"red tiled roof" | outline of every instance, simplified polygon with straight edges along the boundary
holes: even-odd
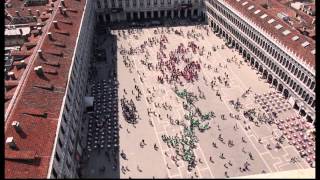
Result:
[[[48,37],[45,37],[45,40],[41,47],[44,52],[53,50],[62,52],[64,57],[61,57],[49,54],[45,54],[45,58],[49,60],[59,60],[61,66],[55,67],[44,64],[44,62],[38,55],[33,63],[30,63],[31,67],[31,71],[27,74],[27,77],[20,91],[16,101],[5,123],[5,138],[12,136],[20,152],[27,151],[33,151],[39,156],[38,160],[27,163],[18,161],[14,161],[5,159],[5,178],[46,178],[48,171],[50,159],[52,152],[56,135],[57,125],[64,94],[59,91],[51,91],[41,88],[35,88],[36,85],[43,84],[48,84],[48,81],[55,87],[65,90],[68,79],[68,75],[74,51],[84,7],[86,1],[65,0],[66,6],[76,10],[77,13],[66,13],[69,15],[65,17],[58,11],[53,19],[59,21],[65,19],[73,22],[73,25],[58,23],[59,27],[71,33],[66,39],[63,34],[53,33],[54,39],[66,45],[63,47],[58,47],[52,44]],[[40,77],[32,70],[38,66],[43,66],[44,69],[53,69],[59,73],[56,75],[44,74],[45,78]],[[26,138],[22,138],[11,125],[14,120],[20,123],[22,131],[26,134]],[[26,114],[26,112],[34,114],[51,112],[45,117]],[[52,23],[48,31],[54,32],[54,27]],[[11,150],[6,144],[5,151]]]
[[[305,62],[309,64],[314,68],[315,66],[315,56],[310,52],[315,49],[315,44],[314,40],[306,36],[301,35],[300,32],[294,29],[287,24],[281,21],[275,14],[269,13],[266,9],[261,6],[259,2],[251,0],[240,0],[239,2],[232,0],[223,0],[226,2],[238,11],[247,18],[254,22],[260,27],[269,33],[274,37],[280,42],[286,46],[300,57],[302,57]],[[292,32],[286,36],[281,33],[286,29]],[[301,44],[305,42],[306,40],[310,43],[307,47],[303,48]],[[276,24],[281,24],[283,27],[279,30],[275,29]],[[270,24],[266,22],[273,17],[276,21]],[[297,41],[293,41],[291,38],[294,36],[298,36],[300,37]],[[264,14],[269,15],[265,19],[261,19],[260,16]],[[262,11],[257,14],[252,13],[259,9]],[[250,10],[247,8],[252,5],[256,6]],[[247,4],[243,6],[242,3],[247,1]]]
[[[14,87],[16,87],[17,86],[19,82],[16,80],[8,80],[10,81],[5,81],[5,87],[9,88]]]

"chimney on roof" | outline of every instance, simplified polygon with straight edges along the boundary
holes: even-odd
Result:
[[[16,15],[20,17],[20,15],[19,11],[15,11]]]
[[[35,16],[32,17],[36,20],[34,21],[37,21],[37,17]]]
[[[37,52],[40,58],[43,58],[42,50],[40,48]]]
[[[24,60],[21,60],[19,66],[18,64],[18,68],[25,67],[26,65],[26,64]]]
[[[54,2],[51,2],[51,7],[54,7]]]
[[[32,15],[32,13],[31,9],[28,9],[29,15]]]
[[[12,125],[14,129],[18,132],[19,131],[21,131],[21,127],[19,122],[17,121],[13,121]]]
[[[56,21],[53,21],[54,26],[57,30],[58,28],[58,21],[54,20]]]
[[[62,6],[59,5],[58,7],[61,14],[62,14]]]
[[[53,40],[52,34],[53,33],[49,32],[47,34],[50,40]]]
[[[42,31],[41,27],[37,27],[37,29],[40,35],[41,33],[42,35]]]
[[[64,0],[61,0],[61,3],[63,7],[66,7],[65,4]]]
[[[6,140],[6,144],[8,144],[11,149],[16,149],[17,147],[14,141],[13,137],[8,137]]]
[[[11,71],[10,72],[9,71],[7,75],[10,77],[8,78],[11,78],[12,80],[16,80],[15,73]]]
[[[36,10],[37,14],[37,16],[40,16],[40,11],[38,10]]]
[[[34,69],[38,75],[43,75],[43,70],[42,66],[38,66],[34,68]]]
[[[67,13],[67,9],[65,8],[61,11],[63,11],[63,15],[66,15]]]

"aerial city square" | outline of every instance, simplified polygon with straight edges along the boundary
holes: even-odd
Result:
[[[5,178],[199,178],[315,178],[315,28],[314,1],[264,0],[39,0],[7,0],[5,4],[5,130]]]

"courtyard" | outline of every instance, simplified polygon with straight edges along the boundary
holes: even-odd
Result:
[[[300,116],[291,107],[289,103],[248,64],[237,51],[226,46],[224,40],[217,36],[205,24],[196,26],[165,27],[122,30],[111,30],[111,34],[98,38],[97,48],[101,48],[105,57],[94,64],[94,72],[90,81],[91,87],[90,95],[95,97],[94,111],[88,115],[88,132],[92,134],[86,138],[88,151],[85,165],[82,170],[83,177],[91,178],[223,178],[245,176],[249,175],[310,168],[309,164],[299,153],[287,138],[283,138],[283,132],[272,122]],[[271,116],[257,100],[259,96],[266,97],[270,96],[277,97],[280,101],[276,118]],[[193,146],[182,143],[185,139],[191,141],[187,135],[191,130]],[[249,113],[250,118],[244,116],[244,112]],[[183,150],[188,146],[188,154]],[[191,124],[197,124],[190,129]],[[280,136],[283,140],[279,143]]]

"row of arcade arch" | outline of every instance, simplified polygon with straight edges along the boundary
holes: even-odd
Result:
[[[291,97],[294,93],[300,97],[305,103],[309,105],[313,108],[315,107],[315,101],[313,97],[305,90],[296,83],[293,78],[292,78],[284,71],[278,67],[270,61],[266,62],[265,60],[264,63],[257,60],[247,51],[247,49],[242,47],[240,43],[239,43],[217,24],[213,21],[211,19],[209,24],[217,35],[225,39],[228,45],[238,51],[242,55],[245,60],[253,69],[257,70],[260,75],[262,75],[262,79],[266,79],[267,82],[279,92],[287,99]],[[293,107],[299,111],[300,115],[304,116],[310,122],[314,122],[314,119],[312,119],[311,115],[306,112],[303,103],[298,103],[296,102]]]

